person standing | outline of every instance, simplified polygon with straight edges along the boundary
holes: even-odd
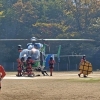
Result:
[[[50,72],[50,76],[52,76],[53,68],[54,68],[55,60],[53,60],[53,57],[50,57],[49,64]]]
[[[18,74],[15,76],[22,76],[22,63],[20,59],[17,59],[17,64],[18,62],[17,69]]]
[[[0,65],[0,91],[1,89],[1,82],[4,77],[5,77],[6,73],[2,65]]]

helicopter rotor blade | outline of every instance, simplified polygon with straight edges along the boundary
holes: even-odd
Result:
[[[60,55],[60,57],[81,57],[85,55],[83,55]]]
[[[37,40],[42,41],[91,41],[91,42],[96,40],[90,39],[36,39],[35,37],[32,39],[0,39],[0,41],[25,41],[29,40],[34,41],[39,41]]]
[[[96,40],[90,39],[38,39],[38,40],[51,41],[94,41]]]
[[[30,39],[0,39],[0,41],[23,41],[24,40],[25,41]]]

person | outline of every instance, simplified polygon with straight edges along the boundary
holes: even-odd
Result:
[[[54,68],[55,60],[53,60],[53,57],[50,57],[49,64],[50,72],[50,76],[52,76],[53,68]]]
[[[34,73],[32,73],[32,66],[34,63],[34,62],[31,57],[28,57],[26,61],[27,64],[26,71],[28,74],[28,76],[31,76],[33,74],[34,76]]]
[[[18,74],[15,76],[22,76],[22,63],[20,59],[17,59],[18,66],[17,67]]]
[[[0,91],[1,89],[1,82],[4,77],[5,77],[6,73],[2,65],[0,65]]]
[[[18,50],[20,53],[23,49],[21,45],[18,45]]]
[[[83,56],[80,63],[87,61],[86,60],[86,56],[84,54]],[[80,72],[78,75],[80,77],[82,73],[83,75],[83,72],[81,71]],[[87,77],[85,74],[84,77]]]

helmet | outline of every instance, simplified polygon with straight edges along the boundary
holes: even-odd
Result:
[[[18,45],[18,50],[22,50],[23,49],[21,45]]]
[[[19,45],[18,44],[18,48],[21,48],[23,46]]]
[[[86,56],[84,54],[82,58],[85,59]]]
[[[21,61],[24,61],[24,57],[23,58],[22,56]]]
[[[83,55],[83,57],[86,57],[86,55]]]
[[[52,58],[54,57],[50,57],[50,60],[54,59]]]

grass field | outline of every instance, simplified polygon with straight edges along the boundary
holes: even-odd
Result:
[[[100,100],[100,72],[94,72],[94,73],[89,75],[88,78],[84,78],[82,77],[80,78],[77,76],[78,72],[54,72],[52,77],[50,76],[42,76],[42,75],[39,77],[16,77],[15,74],[17,73],[13,72],[8,72],[6,76],[2,82],[2,90],[0,92],[0,100]]]

